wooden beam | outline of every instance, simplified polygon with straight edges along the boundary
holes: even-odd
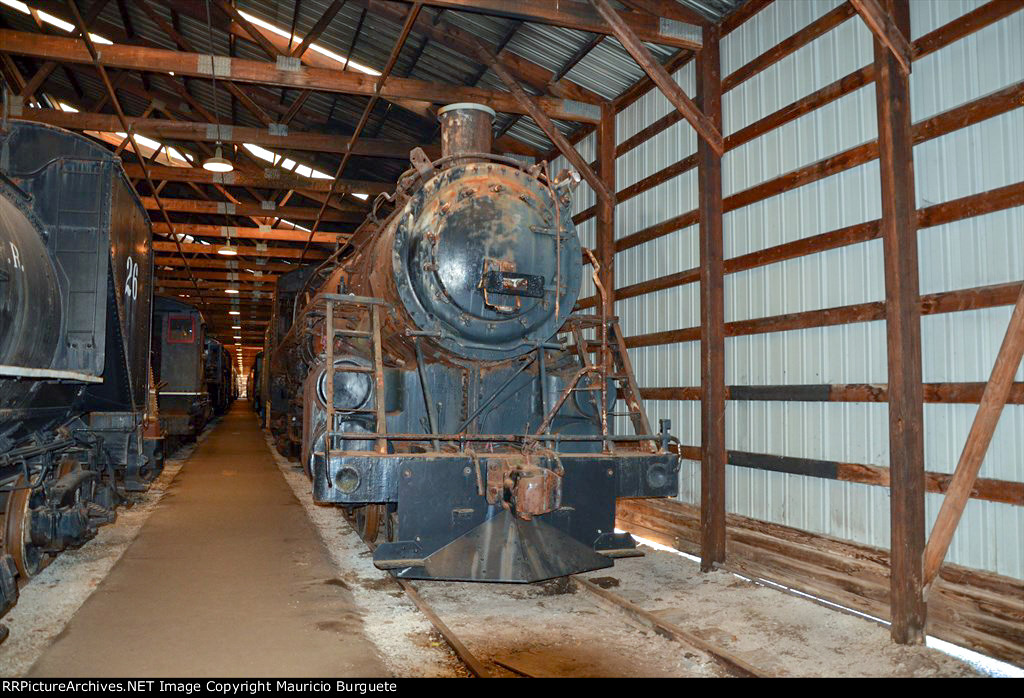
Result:
[[[208,257],[194,257],[189,260],[193,267],[212,269],[226,269],[241,273],[247,267],[257,271],[285,273],[297,269],[299,265],[276,262],[268,262],[264,259],[262,264],[254,261],[234,259],[224,256],[215,255]],[[181,268],[181,259],[177,257],[154,256],[154,264],[157,268],[164,267]]]
[[[725,274],[731,274],[877,239],[880,235],[880,221],[876,219],[772,246],[727,259],[725,263]],[[927,228],[1024,205],[1024,181],[1003,187],[963,197],[917,210],[918,228]],[[615,290],[618,301],[699,281],[700,269],[696,267],[620,287]],[[577,307],[583,309],[596,305],[596,296],[578,300]]]
[[[874,140],[861,144],[757,184],[726,197],[724,204],[726,213],[842,172],[871,161],[878,157],[878,141]],[[1019,107],[1024,93],[1024,80],[919,122],[913,126],[913,141],[915,145],[941,136]],[[619,238],[616,243],[617,252],[645,243],[697,222],[697,211],[693,210]],[[583,217],[579,215],[573,218],[578,223]]]
[[[895,23],[892,15],[881,7],[878,0],[850,0],[851,5],[855,8],[874,35],[876,40],[889,50],[905,76],[911,73],[911,63],[913,56],[913,49],[907,35]]]
[[[984,458],[1003,409],[1009,397],[1015,375],[1024,355],[1024,287],[1022,287],[999,351],[965,444],[924,551],[924,583],[927,587],[934,580],[945,557],[967,502],[973,489]]]
[[[543,110],[538,102],[539,99],[528,94],[495,54],[480,42],[476,40],[475,45],[478,54],[483,61],[507,86],[516,100],[560,151],[587,181],[601,200],[614,203],[614,190],[608,188],[602,179],[595,173],[587,162],[575,149]]]
[[[316,217],[318,209],[311,207],[287,206],[275,206],[266,209],[260,204],[238,203],[192,199],[168,199],[161,197],[161,201],[168,211],[175,212],[217,215],[230,215],[252,217],[277,218],[304,221],[312,220]],[[353,210],[351,211],[329,211],[324,214],[323,221],[357,223],[364,221],[365,214]],[[151,197],[142,197],[142,203],[149,210],[157,210],[155,200]]]
[[[693,127],[703,141],[709,144],[714,152],[720,157],[724,152],[724,145],[720,127],[697,107],[644,45],[641,39],[630,28],[618,12],[613,9],[607,0],[589,0],[612,29],[615,36],[637,63],[658,87],[673,105]]]
[[[878,301],[729,322],[725,326],[726,337],[732,337],[876,321],[886,319],[886,302]],[[972,310],[1013,304],[1021,285],[1020,281],[1002,284],[929,294],[919,299],[920,314],[936,314]],[[702,329],[698,326],[630,336],[625,338],[626,347],[633,348],[699,340]]]
[[[295,131],[288,129],[271,130],[244,126],[128,116],[127,120],[135,133],[156,139],[167,139],[183,141],[215,142],[258,145],[262,147],[330,153],[346,153],[346,137],[335,134]],[[20,118],[72,130],[85,130],[115,132],[122,130],[116,115],[81,111],[73,112],[50,109],[23,108]],[[409,152],[419,144],[376,139],[361,139],[353,148],[353,155],[408,160]],[[432,158],[439,156],[440,146],[421,145]]]
[[[891,473],[890,502],[892,568],[890,582],[892,626],[890,630],[893,640],[902,644],[923,644],[926,609],[923,593],[922,558],[925,541],[925,511],[922,362],[917,225],[916,221],[910,96],[907,75],[888,48],[875,39],[876,98],[882,207],[881,236],[883,241],[888,363],[890,462]],[[900,30],[909,35],[909,9],[905,1],[887,0],[888,9]]]
[[[710,141],[698,140],[698,175],[701,320],[700,346],[702,395],[701,400],[701,570],[709,571],[726,559],[725,529],[725,476],[726,456],[725,433],[725,348],[723,206],[721,154]],[[704,29],[704,48],[696,59],[697,91],[701,109],[710,121],[709,125],[718,132],[722,122],[722,96],[720,67],[719,28],[712,26]]]
[[[262,249],[249,245],[237,245],[238,256],[294,258],[296,259],[300,257],[302,250],[294,248],[276,247],[269,247]],[[180,243],[181,251],[190,254],[198,254],[217,255],[216,246],[193,243]],[[153,248],[155,252],[176,252],[178,248],[174,242],[153,241]],[[319,250],[311,250],[307,252],[306,258],[321,260],[327,258],[328,254]]]
[[[308,239],[308,233],[302,230],[294,229],[279,229],[267,227],[262,228],[186,223],[174,223],[174,233],[203,237],[250,239],[264,241],[270,240],[277,241],[304,242]],[[347,239],[350,235],[343,233],[321,233],[314,235],[313,242],[323,244],[336,244]],[[153,222],[153,234],[168,235],[172,232],[166,223]]]
[[[596,246],[597,258],[601,268],[599,274],[604,291],[604,307],[600,309],[603,317],[611,319],[615,316],[614,308],[615,300],[614,292],[615,280],[614,270],[615,208],[615,199],[600,198],[597,203]],[[612,103],[606,103],[602,108],[602,120],[599,126],[597,147],[598,151],[599,174],[606,188],[610,191],[615,191],[615,176],[616,116]]]
[[[98,61],[106,67],[162,73],[173,72],[177,75],[209,79],[215,70],[219,79],[236,82],[309,89],[335,93],[373,96],[376,82],[374,76],[340,70],[305,66],[279,66],[273,63],[196,53],[118,44],[104,45]],[[500,112],[529,113],[512,95],[502,91],[429,82],[407,78],[391,78],[379,96],[392,101],[398,97],[443,104],[462,101],[483,103]],[[51,36],[0,29],[0,51],[60,62],[92,63],[91,57],[79,39]],[[571,101],[549,97],[538,97],[538,105],[549,117],[569,121],[598,123],[599,116]]]
[[[199,184],[221,184],[227,186],[254,187],[266,189],[291,189],[322,193],[330,193],[332,180],[320,178],[314,179],[288,173],[278,168],[267,168],[262,175],[241,172],[215,173],[200,168],[161,166],[150,166],[152,178],[156,180],[183,182],[193,182]],[[339,180],[335,192],[353,192],[373,195],[391,191],[395,186],[388,183],[357,180]],[[125,163],[124,168],[127,176],[134,179],[143,176],[138,163]]]
[[[229,280],[246,280],[250,281],[261,280],[275,282],[280,275],[272,272],[258,274],[243,270],[235,271],[217,271],[197,270],[192,273],[198,279]],[[180,279],[185,278],[182,271],[178,269],[169,270],[158,266],[155,271],[158,279]]]
[[[656,16],[697,25],[702,27],[711,23],[708,19],[696,11],[673,0],[619,0],[622,4],[632,9],[651,14]]]
[[[726,388],[727,400],[746,401],[829,402],[868,402],[873,403],[888,402],[888,386],[884,384],[786,384],[782,385],[733,385]],[[987,383],[927,383],[923,385],[923,395],[925,403],[940,403],[979,404]],[[701,386],[680,387],[648,387],[641,389],[644,398],[655,400],[699,400],[701,396]],[[1024,383],[1018,382],[1011,385],[1007,400],[1007,404],[1024,404]]]
[[[428,0],[427,4],[450,9],[496,15],[531,22],[536,22],[586,32],[609,35],[614,34],[606,20],[585,3],[575,0],[484,0]],[[701,48],[699,27],[682,23],[675,20],[669,23],[662,22],[659,18],[645,13],[629,12],[623,15],[623,21],[641,40],[662,45],[697,50]]]

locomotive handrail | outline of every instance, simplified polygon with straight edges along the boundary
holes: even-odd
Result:
[[[344,441],[365,441],[383,438],[398,441],[429,441],[433,440],[463,442],[518,442],[527,443],[537,441],[570,442],[595,442],[599,441],[618,442],[633,442],[665,440],[671,442],[678,442],[677,437],[661,434],[582,435],[578,434],[478,434],[408,433],[348,432],[330,431],[331,437]],[[379,456],[423,455],[414,454],[388,453]],[[486,456],[493,455],[478,452],[477,456]]]
[[[368,307],[375,305],[390,308],[390,304],[381,299],[369,297],[343,294],[325,293],[316,294],[310,301],[299,313],[295,318],[290,329],[278,343],[274,350],[275,356],[278,349],[294,341],[294,334],[306,330],[300,328],[299,320],[313,311],[320,309],[321,305],[329,301],[336,303]]]

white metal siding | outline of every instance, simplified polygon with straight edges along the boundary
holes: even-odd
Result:
[[[727,408],[727,446],[732,449],[888,466],[887,408],[885,404],[730,402]],[[883,383],[887,380],[884,321],[727,339],[728,384]],[[889,542],[889,496],[885,488],[728,466],[727,506],[733,512],[885,548]],[[874,241],[730,275],[726,279],[726,322],[884,299],[881,241]],[[725,215],[726,258],[880,217],[878,162],[873,162]],[[730,194],[877,137],[874,88],[871,84],[727,154],[723,160],[724,193]],[[1024,180],[1024,108],[914,148],[918,205],[925,206]],[[915,63],[911,81],[913,119],[920,120],[1024,79],[1024,12],[1020,12]],[[921,291],[927,293],[1024,279],[1024,210],[1019,208],[920,231]],[[854,17],[726,94],[723,102],[726,135],[872,62],[872,34]],[[1010,308],[928,316],[922,321],[925,382],[986,381],[1008,319]],[[948,557],[949,561],[1024,578],[1024,514],[1020,507],[971,500]],[[722,40],[722,75],[726,75],[837,6],[840,0],[778,1]],[[617,287],[699,266],[697,229],[695,225],[616,255]],[[697,326],[700,320],[697,283],[618,302],[617,310],[627,335]],[[617,206],[616,234],[619,238],[697,207],[697,174],[691,171]],[[952,472],[977,407],[973,405],[925,405],[926,467],[933,472]],[[619,190],[696,151],[693,129],[681,122],[618,159]],[[683,386],[699,384],[698,343],[631,349],[641,386]],[[982,470],[982,477],[1024,481],[1024,406],[1007,406]],[[911,2],[914,39],[983,4],[955,0]],[[684,444],[700,442],[700,403],[647,401],[650,417],[670,417]],[[672,107],[654,90],[618,115],[619,143],[667,113]],[[681,500],[699,502],[699,464],[684,463]],[[695,94],[693,63],[675,75],[689,95]],[[942,496],[927,495],[928,525],[935,517]],[[592,137],[585,154],[594,155]]]

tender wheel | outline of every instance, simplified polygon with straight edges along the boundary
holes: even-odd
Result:
[[[13,485],[14,490],[8,493],[4,514],[3,542],[5,552],[11,555],[20,575],[25,578],[32,577],[41,570],[44,555],[42,551],[31,542],[30,520],[31,502],[33,492],[27,488],[27,483],[22,474]]]

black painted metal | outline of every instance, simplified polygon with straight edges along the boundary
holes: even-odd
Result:
[[[158,386],[158,412],[163,433],[175,441],[193,440],[212,416],[213,406],[208,388],[205,369],[206,347],[205,322],[200,312],[192,305],[173,298],[158,296],[154,299],[152,356],[154,379]]]
[[[583,273],[582,250],[570,217],[573,176],[550,178],[544,165],[526,169],[479,152],[461,152],[433,163],[421,162],[400,180],[393,212],[347,257],[319,271],[285,327],[273,319],[265,347],[264,378],[272,405],[270,424],[280,444],[290,444],[301,431],[301,460],[311,478],[314,501],[351,508],[375,506],[389,537],[376,548],[374,563],[407,578],[528,582],[611,565],[612,558],[636,553],[632,538],[613,532],[616,498],[674,496],[678,490],[678,456],[667,450],[669,434],[604,434],[597,366],[584,366],[584,354],[566,348],[559,336],[577,299]],[[616,404],[616,380],[607,378],[608,411]],[[383,309],[379,337],[371,321],[371,306]],[[294,281],[279,281],[278,296],[286,296]],[[543,434],[538,433],[554,405],[560,405]],[[333,396],[326,396],[327,370],[332,371]],[[275,413],[300,407],[282,420]],[[333,421],[328,425],[328,399],[332,400]]]
[[[43,125],[5,120],[0,129],[0,509],[5,514],[0,555],[0,614],[16,599],[15,575],[33,574],[45,556],[93,536],[98,525],[112,521],[120,492],[144,489],[162,466],[159,449],[149,448],[143,430],[149,387],[150,326],[153,285],[152,235],[149,220],[116,156],[86,137]]]

